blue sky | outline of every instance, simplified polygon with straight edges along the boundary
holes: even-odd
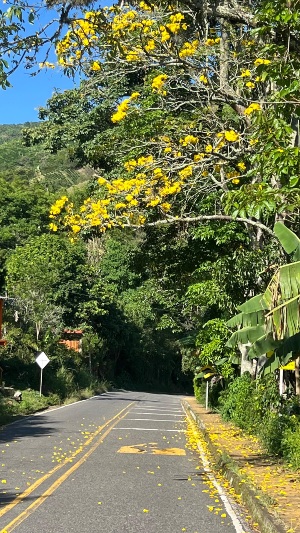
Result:
[[[43,70],[35,76],[30,76],[30,71],[25,70],[21,65],[9,79],[12,86],[4,90],[0,88],[0,124],[20,124],[29,121],[38,121],[38,112],[37,108],[44,106],[53,93],[54,89],[58,89],[61,91],[72,88],[76,85],[74,81],[64,75],[61,70],[57,69],[54,70],[50,69]],[[25,33],[31,34],[39,27],[55,19],[57,20],[58,15],[56,11],[43,8],[45,9],[39,11],[39,18],[32,26],[25,22]],[[94,6],[95,9],[100,6],[109,6],[113,4],[113,0],[100,0],[97,7],[97,1]],[[53,50],[47,59],[49,61],[55,63],[56,58]],[[45,60],[45,57],[41,51],[36,62]],[[37,8],[38,3],[33,5]],[[78,77],[76,83],[80,82]]]
[[[28,121],[38,121],[38,113],[37,108],[45,105],[46,101],[50,98],[54,89],[61,89],[59,90],[69,89],[75,86],[73,80],[66,77],[60,71],[52,70],[42,71],[34,77],[30,77],[29,72],[20,67],[10,79],[10,83],[14,86],[3,90],[0,87],[0,124],[19,124]]]
[[[36,69],[27,70],[21,65],[9,79],[12,86],[4,90],[0,88],[0,124],[19,124],[28,121],[38,121],[38,113],[37,108],[45,105],[55,89],[63,90],[73,88],[75,84],[73,80],[64,75],[60,69],[43,69],[35,76],[30,76],[30,72],[38,69],[38,62],[46,60],[43,49],[38,53]],[[24,17],[24,35],[31,35],[47,23],[53,20],[53,25],[51,25],[47,32],[51,36],[57,27],[58,14],[55,10],[51,10],[43,8],[39,12],[38,18],[33,24],[29,24],[26,19],[28,15],[28,10]],[[53,48],[47,60],[54,63],[57,61]],[[11,60],[8,56],[7,61]],[[38,3],[34,7],[38,7]]]

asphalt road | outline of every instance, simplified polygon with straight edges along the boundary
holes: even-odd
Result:
[[[99,533],[219,533],[241,533],[244,529],[241,525],[233,523],[224,505],[207,477],[198,455],[186,446],[186,423],[179,396],[124,392],[111,392],[82,402],[52,410],[20,421],[4,428],[0,434],[0,532],[35,533]]]

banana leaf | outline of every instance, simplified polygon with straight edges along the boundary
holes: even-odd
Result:
[[[300,261],[300,239],[290,230],[281,222],[276,222],[274,226],[274,232],[287,254],[293,254],[293,261]]]
[[[232,327],[240,325],[244,324],[243,323],[243,313],[239,313],[231,318],[231,319],[226,322],[226,324],[228,327]]]
[[[249,358],[258,358],[267,353],[276,350],[279,346],[279,342],[273,339],[272,335],[268,334],[266,334],[256,340],[252,345],[249,350],[248,353]]]
[[[253,327],[248,327],[240,329],[233,333],[229,340],[227,341],[226,346],[233,347],[240,343],[245,344],[249,343],[253,343],[265,334],[265,329],[263,325],[258,325]]]
[[[285,340],[279,344],[274,353],[271,357],[267,359],[265,364],[262,369],[261,375],[266,375],[273,372],[281,366],[286,365],[289,361],[294,360],[299,356],[300,350],[300,333],[297,334]]]
[[[269,352],[275,351],[273,355],[268,358],[264,367],[264,372],[270,372],[282,365],[287,357],[291,358],[296,353],[300,353],[300,238],[278,221],[273,228],[275,233],[287,253],[293,253],[295,262],[279,267],[264,293],[253,297],[237,308],[241,312],[227,322],[228,327],[241,326],[230,338],[226,345],[232,348],[239,343],[245,344],[250,343],[249,356],[252,358],[261,356]]]
[[[266,304],[263,298],[264,294],[258,294],[247,301],[238,307],[238,309],[244,313],[249,314],[249,313],[258,312],[267,308]]]
[[[298,331],[298,333],[288,338],[281,343],[280,344],[276,350],[276,355],[282,360],[282,364],[286,364],[286,357],[288,353],[290,355],[290,359],[294,360],[295,359],[299,356],[300,350],[300,334]]]
[[[278,357],[278,356],[275,352],[270,358],[266,359],[265,365],[263,367],[260,372],[260,376],[265,376],[272,373],[276,370],[281,366],[286,364],[291,358],[291,353],[287,354],[285,358],[282,359]]]
[[[294,335],[300,331],[300,262],[296,262],[280,267],[273,277],[264,294],[263,299],[265,304],[269,310],[265,316],[267,332],[272,333],[274,339],[280,340]]]

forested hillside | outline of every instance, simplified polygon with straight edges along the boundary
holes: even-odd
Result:
[[[38,123],[27,123],[15,125],[0,125],[0,173],[3,178],[11,179],[12,170],[15,177],[25,178],[30,183],[36,182],[42,184],[44,188],[52,192],[56,191],[77,185],[85,181],[90,177],[91,173],[88,168],[82,169],[77,161],[70,159],[68,151],[65,149],[55,154],[45,150],[40,146],[36,146],[26,147],[22,136],[22,132],[25,127],[29,127],[34,128],[38,127]]]

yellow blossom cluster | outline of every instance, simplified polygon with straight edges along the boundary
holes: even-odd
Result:
[[[205,154],[203,153],[196,153],[198,154],[194,154],[193,159],[194,162],[198,162],[202,161],[202,160],[205,156]]]
[[[232,182],[235,186],[236,185],[240,183],[239,175],[240,176],[239,172],[235,171],[231,171],[226,173],[226,178]]]
[[[68,201],[68,197],[64,196],[61,197],[61,198],[57,200],[51,208],[49,217],[53,219],[56,215],[60,214],[61,211],[64,207]]]
[[[241,72],[241,77],[251,77],[251,73],[249,69],[243,69]]]
[[[201,74],[199,78],[199,81],[203,83],[204,84],[208,84],[208,78],[203,74]]]
[[[139,27],[135,21],[137,17],[137,12],[133,10],[130,10],[124,13],[123,11],[120,15],[116,15],[113,20],[111,26],[112,31],[116,37],[122,37],[124,34],[124,30],[132,31]]]
[[[193,167],[192,165],[188,165],[183,168],[183,169],[179,171],[179,175],[181,179],[185,179],[192,176],[193,172]]]
[[[190,57],[194,56],[197,52],[199,45],[199,40],[194,40],[191,42],[185,42],[179,52],[179,57],[181,58]]]
[[[226,131],[219,132],[217,135],[218,138],[224,138],[226,141],[231,142],[237,142],[239,139],[239,135],[236,131],[232,130],[224,130]]]
[[[166,26],[167,30],[169,30],[172,34],[176,34],[181,30],[187,30],[187,24],[182,22],[184,19],[184,15],[181,13],[177,13],[175,14],[170,16],[170,23],[167,23]]]
[[[115,123],[119,122],[125,118],[128,110],[129,110],[129,104],[140,96],[140,93],[137,92],[133,92],[129,98],[125,99],[118,105],[117,110],[112,116],[111,119],[112,122]]]
[[[270,60],[261,58],[257,58],[254,62],[255,67],[256,66],[264,65],[268,65],[272,62]]]
[[[252,76],[252,74],[250,70],[248,69],[243,69],[241,72],[241,77],[244,78],[251,78]],[[251,89],[255,88],[255,84],[253,81],[249,80],[247,82],[246,80],[245,87],[248,87],[246,88]],[[260,81],[260,78],[256,76],[255,81]]]
[[[197,144],[199,139],[193,135],[188,135],[180,139],[180,144],[183,146],[187,146],[191,144],[193,145]]]
[[[56,47],[56,52],[59,64],[63,66],[72,65],[77,60],[81,60],[83,55],[81,48],[86,49],[92,46],[93,42],[98,41],[97,33],[99,12],[86,12],[84,19],[78,19],[73,21],[71,25],[71,29],[68,31],[63,39],[57,42]],[[92,70],[100,70],[95,68]],[[73,53],[75,55],[69,55]],[[99,66],[101,65],[97,62]]]
[[[166,95],[166,91],[163,88],[165,83],[168,78],[169,77],[165,74],[160,74],[153,79],[151,84],[153,91],[163,95]]]
[[[139,7],[145,11],[150,11],[155,8],[154,4],[149,4],[143,1],[142,0],[139,4]]]
[[[205,45],[208,46],[215,46],[215,45],[220,43],[220,38],[218,37],[214,39],[210,38],[205,41]]]
[[[91,70],[93,71],[97,71],[101,70],[101,66],[99,62],[97,61],[93,61],[91,65]]]
[[[179,12],[170,14],[168,20],[161,24],[159,17],[152,18],[149,12],[156,11],[154,6],[148,6],[145,2],[141,2],[139,7],[143,10],[138,12],[132,9],[128,11],[116,12],[110,26],[112,41],[116,41],[118,50],[123,52],[123,55],[127,61],[134,62],[146,59],[148,54],[159,48],[161,44],[165,43],[171,40],[172,36],[178,34],[179,32],[187,30],[188,26],[184,20],[184,15]]]
[[[242,171],[245,171],[246,170],[246,166],[244,162],[240,162],[237,164],[238,168]]]
[[[130,159],[123,164],[125,169],[132,177],[121,177],[111,180],[102,177],[98,177],[98,183],[101,188],[101,198],[96,200],[88,198],[80,208],[80,214],[73,214],[73,204],[68,202],[67,196],[60,198],[51,208],[51,219],[55,218],[49,227],[53,231],[57,231],[60,222],[75,235],[85,228],[96,227],[102,232],[113,226],[124,226],[124,224],[143,224],[146,219],[142,212],[148,208],[156,208],[162,213],[170,212],[172,205],[170,199],[182,191],[184,184],[193,176],[194,168],[194,163],[187,164],[183,163],[175,173],[171,166],[168,170],[159,165],[152,155],[146,154],[134,159]],[[183,140],[192,145],[198,142],[197,137],[188,134]],[[170,139],[166,137],[166,143]]]
[[[140,157],[136,160],[132,159],[124,163],[124,168],[129,172],[133,170],[138,166],[142,167],[144,166],[145,167],[151,165],[154,161],[154,159],[152,155],[147,155],[149,156],[142,156]]]
[[[76,19],[71,22],[70,28],[62,39],[56,43],[55,51],[58,58],[58,64],[64,67],[69,66],[74,67],[79,62],[88,64],[92,71],[96,71],[101,70],[101,64],[100,60],[96,61],[94,56],[92,61],[90,51],[99,41],[99,33],[101,26],[101,15],[100,11],[90,11],[85,14],[83,19]]]
[[[261,107],[259,103],[252,103],[245,109],[244,113],[245,115],[249,115],[253,113],[255,111],[260,111],[261,109]]]

